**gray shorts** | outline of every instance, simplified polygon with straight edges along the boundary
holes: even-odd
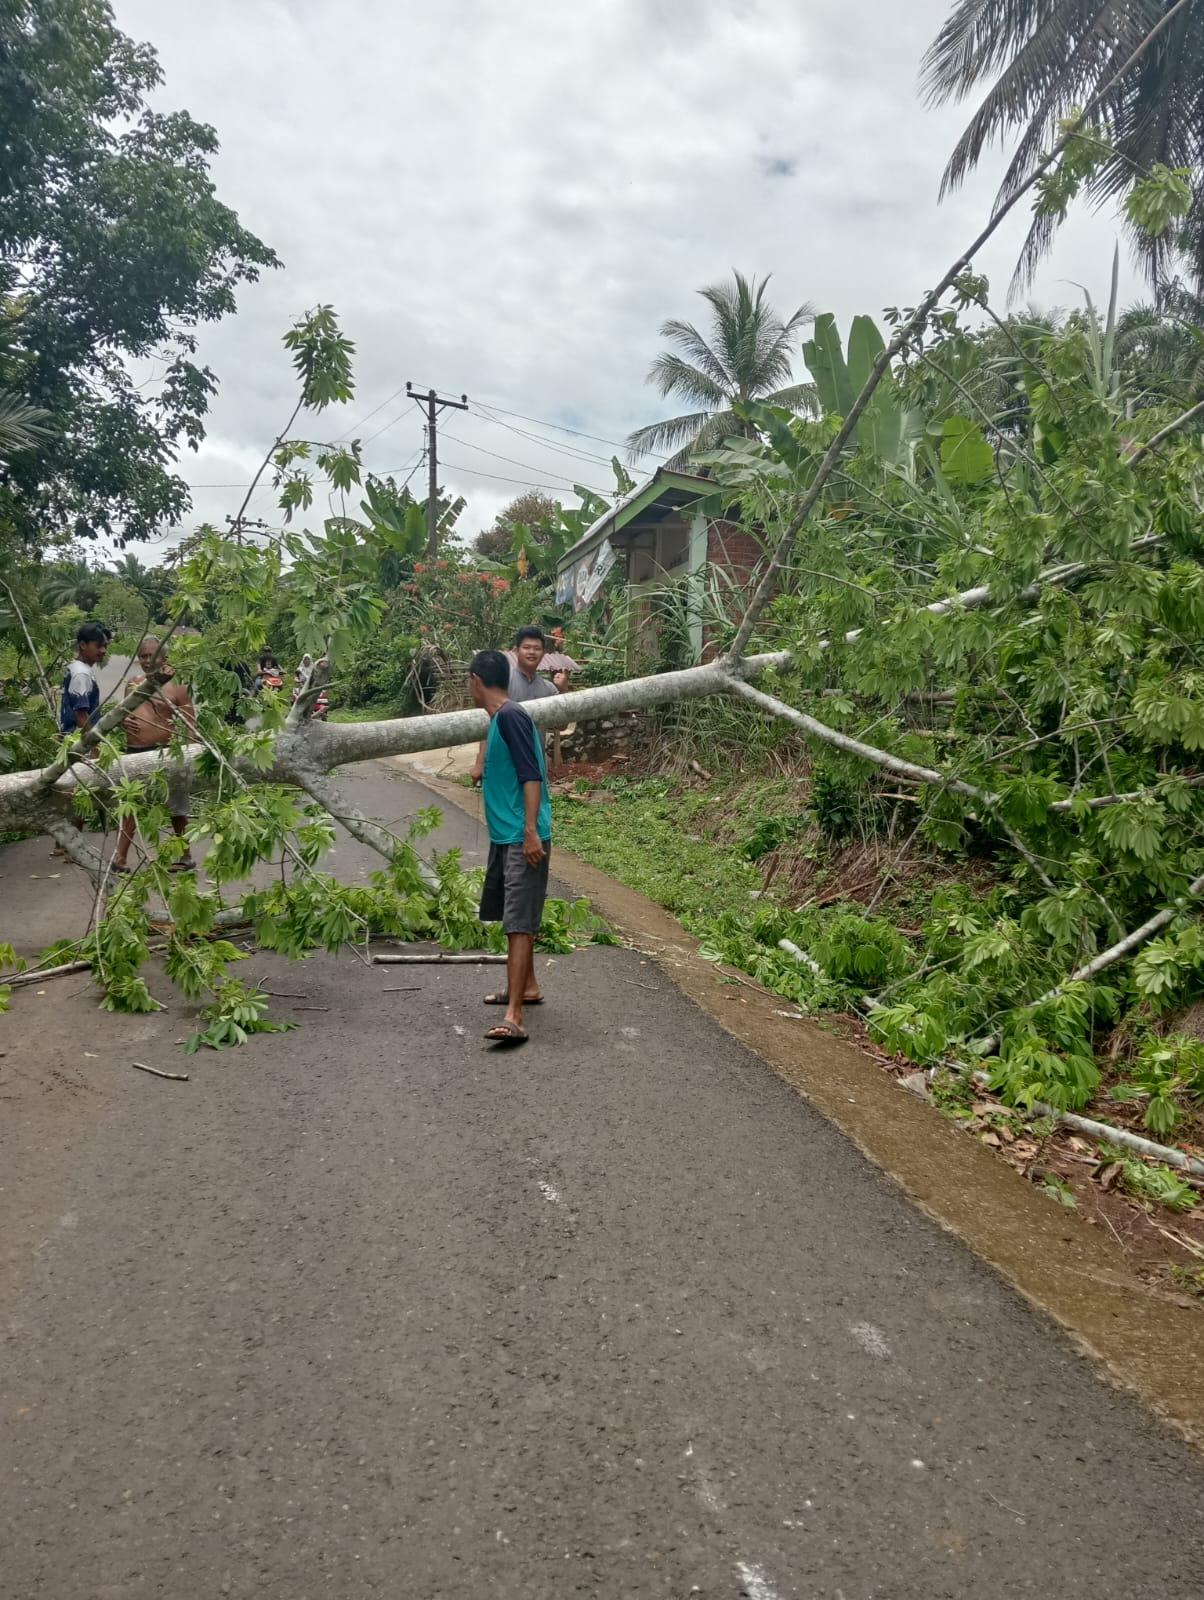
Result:
[[[530,867],[524,857],[522,845],[499,845],[491,842],[480,906],[480,919],[485,922],[501,922],[505,933],[538,933],[547,893],[551,844],[544,840],[545,855],[537,868]]]

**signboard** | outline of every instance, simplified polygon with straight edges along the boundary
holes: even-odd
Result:
[[[608,540],[603,540],[597,549],[557,574],[556,599],[558,605],[572,604],[574,612],[581,610],[595,599],[616,560],[617,552]]]
[[[607,575],[613,566],[616,559],[616,550],[609,540],[605,540],[597,553],[591,569],[586,578],[581,603],[574,606],[575,610],[591,603],[598,593]]]

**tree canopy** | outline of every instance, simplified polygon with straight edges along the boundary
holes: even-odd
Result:
[[[765,299],[770,277],[759,280],[734,271],[731,282],[711,285],[698,291],[712,312],[712,331],[708,339],[693,323],[671,318],[661,325],[660,334],[672,346],[653,361],[647,379],[663,397],[676,396],[696,408],[691,412],[649,424],[633,432],[627,441],[633,455],[664,450],[675,452],[672,465],[683,465],[693,451],[717,445],[724,437],[748,432],[748,426],[732,408],[757,400],[805,411],[814,407],[814,390],[810,384],[791,384],[792,350],[802,326],[814,316],[812,308],[804,303],[783,320]]]
[[[500,510],[491,526],[481,530],[474,541],[473,549],[479,554],[493,560],[499,560],[510,554],[516,527],[529,530],[533,542],[539,542],[541,527],[555,524],[558,503],[555,499],[537,490],[531,490],[519,495]]]
[[[1187,173],[1195,198],[1189,215],[1177,231],[1152,235],[1130,214],[1133,240],[1156,282],[1169,276],[1180,254],[1198,286],[1204,278],[1204,0],[958,0],[923,60],[923,84],[929,100],[938,103],[965,98],[982,83],[995,80],[951,154],[944,175],[942,190],[958,186],[990,148],[1019,135],[999,192],[1001,201],[1022,186],[1075,107],[1090,107],[1083,127],[1109,139],[1109,155],[1093,175],[1088,192],[1097,203],[1122,197],[1156,164]],[[1050,244],[1060,217],[1039,211],[1032,222],[1017,271],[1025,282]],[[1164,15],[1170,19],[1131,71],[1108,87],[1138,45]]]
[[[177,522],[189,506],[187,486],[172,468],[177,440],[197,447],[216,379],[196,358],[196,328],[234,310],[236,290],[278,259],[217,197],[207,169],[218,147],[214,130],[185,113],[152,111],[146,97],[163,79],[154,51],[119,32],[108,0],[0,0],[0,394],[45,414],[46,431],[0,464],[0,531],[35,550],[49,539],[107,536],[122,542],[146,538],[164,522]],[[147,387],[136,382],[130,363],[155,362],[158,378]]]

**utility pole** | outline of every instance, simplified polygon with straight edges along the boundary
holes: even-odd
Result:
[[[225,519],[237,544],[242,545],[244,529],[254,531],[268,532],[268,526],[264,521],[257,519],[249,519],[245,517],[235,517],[227,514]]]
[[[467,394],[462,394],[459,400],[441,397],[432,388],[424,394],[414,390],[411,383],[407,380],[406,391],[424,411],[427,419],[427,454],[428,476],[427,518],[428,540],[428,558],[433,562],[438,556],[438,473],[437,450],[437,417],[444,408],[468,410]]]

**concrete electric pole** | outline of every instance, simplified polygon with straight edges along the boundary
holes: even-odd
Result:
[[[438,473],[437,450],[437,417],[443,408],[468,409],[467,394],[462,394],[459,400],[440,397],[432,388],[424,394],[414,390],[411,383],[407,380],[406,391],[425,412],[427,423],[428,494],[427,499],[428,557],[433,562],[438,555]]]

